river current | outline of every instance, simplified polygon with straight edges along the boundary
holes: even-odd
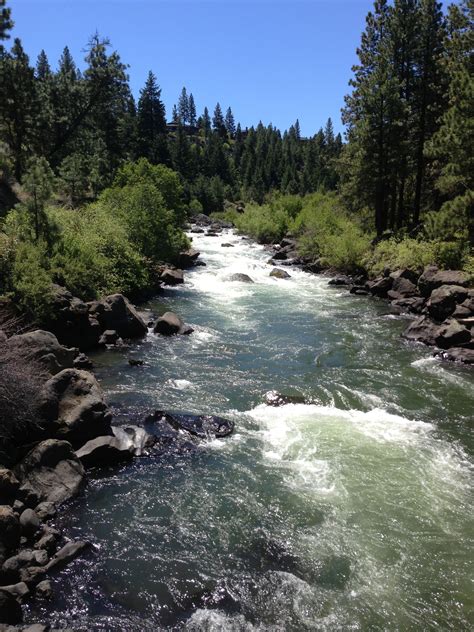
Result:
[[[155,316],[172,309],[196,329],[190,336],[160,337],[152,334],[126,351],[109,351],[95,355],[96,373],[119,422],[135,422],[154,409],[216,414],[235,420],[236,430],[230,438],[203,443],[195,453],[162,459],[152,456],[135,460],[134,464],[93,475],[85,493],[71,504],[61,519],[68,535],[92,540],[96,553],[73,564],[56,577],[57,599],[48,606],[33,606],[29,616],[36,620],[45,613],[53,624],[78,630],[129,631],[175,630],[218,631],[347,631],[470,630],[474,624],[472,473],[473,451],[474,376],[471,371],[432,359],[432,350],[400,340],[406,319],[391,314],[385,301],[357,296],[327,285],[327,278],[288,268],[291,279],[272,279],[265,249],[228,231],[219,237],[192,235],[206,265],[187,272],[184,286],[170,289],[144,307]],[[262,404],[262,396],[270,389],[304,395],[308,403],[271,407]],[[233,272],[247,273],[256,283],[248,284],[227,279]],[[128,357],[145,359],[145,367],[129,367]]]

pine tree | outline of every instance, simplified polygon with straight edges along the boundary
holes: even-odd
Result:
[[[219,103],[217,103],[214,112],[213,118],[212,120],[213,128],[221,137],[225,137],[227,133],[226,131],[224,119],[221,107]]]
[[[35,143],[38,154],[49,156],[54,143],[54,126],[55,122],[54,103],[54,94],[55,82],[46,53],[43,49],[38,56],[36,67],[35,78],[36,115],[35,118],[36,131],[35,133],[36,139]]]
[[[225,119],[225,126],[228,134],[230,138],[234,138],[236,130],[234,117],[232,111],[230,107],[227,108]]]
[[[46,222],[45,211],[45,206],[51,197],[53,191],[54,175],[47,161],[44,157],[33,157],[28,161],[26,173],[22,181],[23,187],[29,198],[26,204],[27,208],[31,214],[33,220],[36,242],[40,237],[45,231]]]
[[[144,87],[140,92],[140,97],[138,103],[138,149],[139,155],[147,158],[150,162],[154,164],[165,161],[167,157],[165,151],[166,141],[165,137],[166,131],[166,122],[165,107],[161,99],[161,90],[158,85],[154,74],[150,70]]]
[[[9,39],[10,36],[8,32],[10,30],[13,28],[14,24],[11,18],[11,9],[5,6],[6,4],[6,0],[0,0],[0,42],[4,40]],[[3,46],[4,45],[0,44],[0,53],[3,49]]]
[[[35,92],[34,77],[34,71],[29,65],[29,59],[24,51],[20,40],[16,38],[9,54],[2,54],[1,61],[2,97],[0,101],[0,136],[6,143],[12,154],[16,179],[20,180],[25,170],[26,159],[34,143]]]
[[[197,116],[196,112],[196,108],[194,98],[192,93],[189,94],[188,105],[188,117],[189,121],[188,121],[190,126],[195,127],[196,125],[196,116]]]
[[[446,96],[448,105],[441,119],[440,127],[433,137],[429,147],[429,155],[436,160],[437,176],[435,184],[437,189],[445,198],[437,223],[443,239],[457,237],[466,232],[472,246],[474,242],[474,157],[472,149],[474,145],[474,56],[472,52],[474,48],[474,0],[464,0],[458,5],[449,6],[448,35],[446,42],[447,53],[444,62],[446,73],[450,78]]]
[[[189,101],[186,89],[187,88],[183,87],[178,101],[178,109],[177,107],[180,122],[184,125],[189,124]]]
[[[201,126],[204,133],[205,138],[206,137],[208,136],[211,129],[211,120],[207,106],[206,108],[205,106],[203,114],[201,118]]]

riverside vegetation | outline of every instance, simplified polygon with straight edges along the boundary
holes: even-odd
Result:
[[[196,232],[231,226],[268,247],[273,266],[294,263],[313,273],[329,272],[356,294],[389,298],[397,310],[418,315],[406,337],[449,350],[447,357],[472,364],[474,197],[473,28],[474,2],[466,0],[448,6],[445,14],[435,0],[377,0],[367,20],[343,113],[348,138],[334,133],[331,119],[311,138],[302,138],[298,121],[283,134],[271,125],[241,129],[229,107],[225,114],[217,103],[212,119],[206,107],[198,118],[193,94],[184,87],[168,124],[158,82],[151,70],[136,104],[128,84],[127,67],[98,33],[89,40],[83,73],[78,69],[66,46],[55,71],[43,50],[33,68],[18,37],[7,47],[13,22],[5,0],[0,2],[0,325],[0,447],[2,507],[0,513],[0,623],[21,623],[20,603],[34,592],[40,599],[52,592],[46,576],[87,548],[87,542],[61,543],[61,534],[44,522],[55,515],[57,506],[79,492],[85,479],[85,467],[124,462],[143,452],[170,448],[190,451],[200,437],[229,435],[233,425],[225,419],[206,417],[180,418],[158,410],[149,419],[160,428],[153,434],[131,425],[124,432],[111,425],[108,406],[83,352],[100,347],[120,347],[124,339],[144,336],[149,326],[127,299],[139,301],[160,291],[161,286],[183,283],[182,269],[196,265],[198,255],[185,231],[193,217]],[[193,333],[177,315],[167,313],[151,324],[156,334]],[[284,281],[286,271],[271,272]]]

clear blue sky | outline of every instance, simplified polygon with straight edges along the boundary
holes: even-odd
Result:
[[[313,135],[331,115],[336,131],[342,131],[340,112],[348,85],[366,15],[373,5],[372,0],[169,0],[9,0],[15,27],[12,35],[20,37],[30,58],[35,61],[40,50],[44,48],[54,68],[64,46],[68,45],[78,65],[83,66],[84,49],[90,35],[96,31],[109,38],[124,62],[128,64],[132,91],[137,97],[150,68],[156,74],[169,115],[183,85],[193,93],[199,114],[205,105],[212,111],[218,100],[225,111],[230,104],[236,118],[244,126],[255,124],[261,119],[264,124],[272,123],[281,129],[286,129],[299,117],[303,135]]]

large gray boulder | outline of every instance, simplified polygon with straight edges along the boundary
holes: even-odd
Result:
[[[458,303],[462,303],[468,296],[468,290],[462,286],[452,285],[442,285],[432,291],[431,295],[427,303],[428,314],[434,319],[438,321],[442,321],[451,316],[454,312]]]
[[[0,587],[0,622],[6,624],[14,625],[22,622],[22,610],[20,605],[14,595],[7,591],[3,591]]]
[[[368,291],[373,295],[382,298],[386,298],[388,293],[392,288],[394,280],[390,277],[380,277],[366,282],[365,286]]]
[[[103,394],[97,381],[91,373],[74,369],[67,369],[48,379],[41,392],[39,406],[39,412],[43,420],[51,427],[58,438],[66,439],[76,446],[82,445],[87,441],[98,436],[110,434],[111,413],[105,403]]]
[[[101,466],[110,466],[129,461],[133,458],[133,454],[128,443],[122,442],[114,436],[102,436],[89,441],[76,452],[76,456],[86,468]]]
[[[439,325],[434,322],[424,315],[411,323],[403,334],[404,338],[421,342],[427,345],[436,346],[445,349],[462,345],[470,342],[471,336],[469,330],[454,319],[448,319]]]
[[[40,443],[34,447],[16,467],[15,472],[22,483],[22,489],[32,492],[41,500],[59,504],[76,495],[82,487],[85,477],[84,468],[74,452],[70,443],[54,439],[50,439]]]
[[[120,337],[125,338],[132,338],[144,336],[148,332],[146,324],[132,304],[121,294],[115,294],[106,297],[100,301],[96,301],[89,303],[89,312],[99,323],[103,331],[108,330],[115,330]]]
[[[182,269],[165,268],[160,275],[159,280],[166,285],[170,285],[171,286],[185,283],[184,282],[184,274]]]
[[[426,266],[423,273],[418,280],[418,287],[422,296],[429,297],[433,290],[444,285],[453,285],[465,287],[468,287],[469,281],[468,275],[461,271],[457,270],[444,270],[440,271],[436,265]]]
[[[97,319],[89,313],[89,305],[80,299],[74,296],[64,287],[57,285],[52,285],[52,318],[46,323],[48,328],[55,333],[61,343],[67,345],[77,347],[84,351],[91,349],[97,346],[102,329]]]
[[[72,367],[75,359],[78,354],[78,349],[74,348],[67,348],[59,343],[57,337],[51,332],[41,330],[37,330],[27,333],[13,336],[6,341],[6,346],[9,351],[23,358],[30,358],[39,361],[48,373],[55,374],[64,369]]]
[[[390,300],[398,300],[406,298],[415,297],[418,293],[417,287],[410,279],[400,276],[393,279],[392,288],[388,291],[387,295]]]
[[[193,248],[187,250],[180,253],[178,259],[178,263],[179,267],[183,269],[190,268],[193,266],[200,255],[200,252]]]
[[[172,312],[166,312],[156,321],[154,328],[154,333],[155,333],[167,336],[179,334],[186,335],[192,333],[193,329],[185,324],[183,320],[176,314]]]

